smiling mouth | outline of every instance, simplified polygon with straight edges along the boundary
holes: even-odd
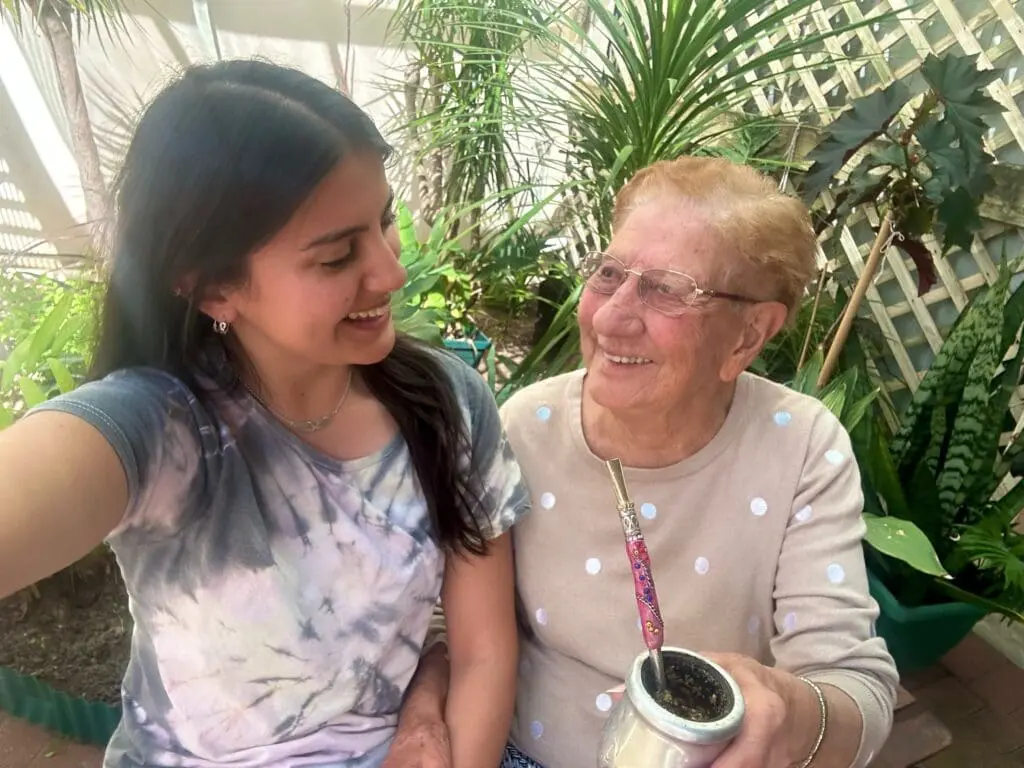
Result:
[[[651,359],[637,356],[621,356],[604,353],[604,356],[611,362],[617,365],[645,365],[653,362]]]
[[[344,318],[350,321],[364,321],[377,319],[387,315],[390,311],[390,303],[385,303],[375,308],[351,313]]]

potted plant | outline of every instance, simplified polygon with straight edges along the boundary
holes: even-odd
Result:
[[[1016,438],[1007,448],[1000,447],[1010,396],[1020,381],[1020,353],[1003,363],[1024,321],[1024,297],[1010,289],[1010,269],[1004,264],[996,284],[966,307],[921,383],[895,434],[889,434],[879,419],[863,420],[852,435],[865,482],[866,514],[891,526],[886,536],[867,540],[872,591],[882,610],[877,627],[903,671],[929,665],[958,643],[984,614],[995,611],[1011,619],[1024,620],[1024,569],[1019,538],[1011,526],[1024,500],[1024,489],[1019,486],[998,500],[992,500],[1020,449]],[[924,238],[935,232],[943,255],[954,247],[968,249],[979,226],[978,202],[993,183],[990,171],[993,160],[981,143],[988,126],[982,117],[1002,110],[982,89],[1000,75],[997,70],[979,71],[975,56],[928,56],[918,71],[927,88],[914,98],[908,77],[854,102],[829,128],[807,159],[813,162],[799,186],[809,205],[829,190],[832,199],[815,209],[817,231],[839,224],[862,205],[875,205],[880,221],[865,265],[817,378],[819,387],[830,381],[857,312],[885,251],[891,243],[906,253],[917,267],[919,296],[935,283],[933,256]],[[911,535],[905,524],[913,523],[934,549],[943,572],[915,568],[878,545]]]
[[[905,669],[927,666],[957,644],[981,617],[991,612],[1024,623],[1024,537],[1013,529],[1024,503],[1024,484],[1019,483],[1000,495],[1024,452],[1024,437],[1016,434],[1003,446],[1002,435],[1014,428],[1008,405],[1021,380],[1024,345],[1014,346],[1024,324],[1024,288],[1010,289],[1010,279],[1017,266],[1002,262],[997,283],[972,301],[959,317],[903,414],[900,428],[887,443],[879,442],[862,457],[862,466],[880,505],[891,518],[915,523],[927,535],[949,575],[939,579],[909,570],[890,558],[871,557],[872,588],[884,612],[878,628]]]
[[[491,340],[473,324],[465,311],[465,303],[455,300],[451,293],[462,294],[470,282],[470,276],[456,268],[453,258],[462,251],[457,241],[447,237],[450,218],[440,213],[425,240],[421,243],[416,234],[413,216],[407,205],[397,201],[396,206],[398,232],[401,246],[400,262],[407,272],[407,279],[402,288],[393,295],[392,309],[398,329],[426,341],[443,346],[472,367],[476,367],[492,346]],[[461,217],[464,210],[454,214]]]
[[[796,390],[819,397],[849,430],[862,474],[865,494],[866,550],[871,591],[882,609],[876,626],[903,672],[930,666],[956,645],[986,613],[998,613],[1010,619],[1024,620],[1024,538],[1012,525],[1024,503],[1024,485],[994,500],[992,495],[1013,475],[1024,474],[1024,437],[1018,437],[1001,447],[1001,435],[1014,429],[1007,404],[1020,379],[1022,350],[1005,359],[1024,322],[1024,288],[1009,289],[1015,265],[1004,264],[998,281],[991,289],[976,296],[961,315],[911,403],[898,420],[901,425],[894,433],[879,415],[879,390],[870,380],[859,337],[853,335],[844,349],[844,371],[821,387],[818,382],[823,356],[819,348],[787,383]],[[956,458],[970,455],[979,459],[966,468]]]

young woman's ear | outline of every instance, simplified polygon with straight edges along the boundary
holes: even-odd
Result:
[[[232,324],[237,316],[237,310],[234,305],[234,291],[217,288],[202,288],[200,296],[193,295],[196,291],[197,279],[193,274],[181,279],[175,289],[175,293],[188,298],[194,302],[199,311],[216,321]]]

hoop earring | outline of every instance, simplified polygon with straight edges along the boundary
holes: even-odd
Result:
[[[222,335],[226,335],[228,331],[229,327],[229,322],[222,320],[213,320],[213,329],[217,334]]]

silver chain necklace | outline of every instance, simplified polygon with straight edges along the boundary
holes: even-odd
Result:
[[[310,433],[317,432],[327,427],[337,415],[345,402],[349,393],[352,380],[352,372],[350,369],[345,388],[337,404],[331,412],[318,418],[298,421],[290,419],[269,406],[248,384],[244,384],[245,388],[254,399],[264,408],[278,419],[283,422],[291,428],[301,432]]]

